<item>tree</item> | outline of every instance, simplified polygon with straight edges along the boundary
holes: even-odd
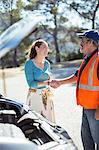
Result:
[[[65,0],[63,1],[66,3],[70,10],[72,9],[76,11],[83,20],[84,18],[84,23],[92,22],[91,23],[92,29],[99,29],[99,14],[98,16],[99,10],[99,0],[85,0],[77,1],[75,0],[74,2],[74,0],[70,2],[71,1]]]
[[[72,43],[76,43],[77,44],[76,32],[81,32],[82,30],[89,29],[89,27],[85,28],[85,26],[74,26],[71,24],[67,25],[70,19],[70,15],[68,14],[73,14],[74,12],[74,18],[77,13],[81,19],[81,21],[85,24],[90,23],[92,27],[92,29],[99,29],[99,18],[98,14],[99,10],[99,0],[80,0],[82,1],[74,0],[61,0],[63,1],[57,0],[27,0],[27,3],[23,3],[23,1],[21,0],[16,0],[18,1],[12,0],[1,0],[2,4],[2,6],[0,10],[0,19],[1,27],[1,32],[12,24],[21,19],[21,13],[24,9],[24,14],[26,13],[30,13],[34,11],[43,15],[47,18],[46,19],[35,34],[33,34],[32,39],[32,40],[30,38],[28,42],[27,43],[25,39],[22,44],[19,46],[17,50],[13,51],[16,53],[12,54],[15,56],[12,58],[15,58],[14,63],[17,64],[17,57],[18,49],[27,49],[29,43],[30,45],[34,37],[34,39],[41,37],[42,37],[50,43],[50,48],[54,51],[56,63],[61,61],[61,53],[64,49],[67,54],[66,48],[66,44],[71,41]],[[24,52],[25,51],[22,51],[22,57]],[[68,53],[70,49],[69,48]],[[72,23],[72,18],[71,21]]]
[[[30,0],[32,1],[28,1],[30,2],[29,6],[27,6],[28,10],[31,10],[29,9],[33,8],[33,10],[38,9],[38,11],[44,15],[45,17],[46,15],[46,20],[43,25],[43,29],[42,30],[44,29],[53,39],[54,43],[53,41],[53,45],[56,47],[54,48],[56,52],[56,62],[60,62],[61,61],[60,57],[59,42],[58,36],[60,28],[59,25],[60,27],[60,19],[62,22],[62,18],[65,22],[66,20],[67,19],[63,19],[67,17],[62,17],[62,14],[59,13],[59,7],[61,2],[58,0],[37,0],[36,7],[35,6],[33,3],[33,0]],[[53,24],[53,27],[51,27],[51,24]],[[32,7],[31,6],[32,4]]]
[[[92,29],[98,29],[99,27],[99,23],[98,25],[99,20],[99,16],[97,14],[99,11],[99,0],[84,0],[80,2],[76,1],[77,0],[73,1],[63,0],[61,2],[58,0],[50,0],[52,1],[47,0],[45,1],[46,7],[45,12],[43,13],[48,14],[53,17],[49,19],[49,21],[47,17],[47,21],[53,22],[54,26],[54,28],[50,30],[52,31],[51,32],[47,29],[51,29],[47,26],[45,26],[46,31],[52,35],[53,36],[56,52],[56,62],[60,62],[60,47],[61,43],[66,43],[66,38],[64,32],[69,39],[69,37],[70,35],[70,40],[75,43],[77,43],[77,41],[75,37],[75,32],[81,31],[87,29],[84,27],[72,27],[70,24],[70,27],[66,26],[65,25],[66,22],[68,22],[69,18],[70,17],[65,15],[65,10],[69,11],[71,13],[72,10],[75,10],[76,13],[78,13],[80,18],[83,18],[83,22],[87,24],[87,23],[91,22],[92,26]],[[63,10],[60,14],[59,12],[59,8],[62,7],[63,7]],[[59,33],[61,36],[61,33],[64,38],[65,37],[65,39],[65,41],[63,37],[62,39],[59,38]],[[62,33],[63,31],[64,33]],[[68,34],[69,32],[69,35]]]
[[[45,31],[49,34],[50,34],[53,39],[53,42],[52,42],[55,47],[54,50],[55,48],[56,54],[56,62],[60,62],[61,60],[60,52],[60,48],[59,44],[60,38],[59,40],[60,36],[59,35],[62,30],[64,30],[64,26],[62,24],[68,20],[67,17],[62,15],[63,13],[64,12],[60,12],[59,9],[61,6],[62,2],[59,1],[61,0],[46,0],[44,1],[40,1],[41,3],[39,7],[42,12],[46,17],[46,21],[43,25]],[[43,10],[41,6],[43,5],[43,7],[44,5]]]

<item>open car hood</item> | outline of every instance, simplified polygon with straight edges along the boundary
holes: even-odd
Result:
[[[7,29],[0,35],[0,58],[2,58],[6,53],[15,48],[19,45],[22,40],[30,34],[34,32],[37,27],[37,26],[44,18],[45,17],[38,15],[34,14],[30,14],[28,15],[23,19],[21,19],[21,20],[17,22],[12,25]]]

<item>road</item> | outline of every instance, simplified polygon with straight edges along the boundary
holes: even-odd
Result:
[[[82,109],[81,107],[76,105],[75,92],[76,85],[65,85],[53,90],[54,95],[54,99],[55,113],[56,119],[56,123],[61,126],[66,130],[73,140],[76,145],[79,149],[80,150],[82,150],[82,146],[81,142],[80,133],[81,119]],[[7,77],[6,80],[6,86],[7,98],[18,101],[24,103],[26,102],[26,99],[28,88],[23,71],[21,74],[16,74],[15,76]],[[60,78],[64,77],[64,75],[68,70],[62,71],[65,69],[60,69],[60,72],[56,73],[56,75],[54,71],[51,72],[54,74],[54,78]],[[0,89],[2,95],[3,93],[3,88],[2,81],[0,78]],[[71,70],[69,70],[69,74],[71,74],[73,71],[72,67]],[[75,71],[75,68],[74,69]]]

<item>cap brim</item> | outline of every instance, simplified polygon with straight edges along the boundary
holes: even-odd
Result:
[[[84,34],[78,33],[77,32],[77,36],[80,38],[86,37]]]

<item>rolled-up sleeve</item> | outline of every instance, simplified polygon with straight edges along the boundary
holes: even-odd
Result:
[[[25,74],[28,85],[30,88],[36,88],[38,85],[38,81],[35,81],[34,79],[33,70],[33,66],[31,61],[26,61],[24,71],[25,69]]]
[[[78,75],[78,70],[76,70],[77,71],[73,74],[77,77]]]

